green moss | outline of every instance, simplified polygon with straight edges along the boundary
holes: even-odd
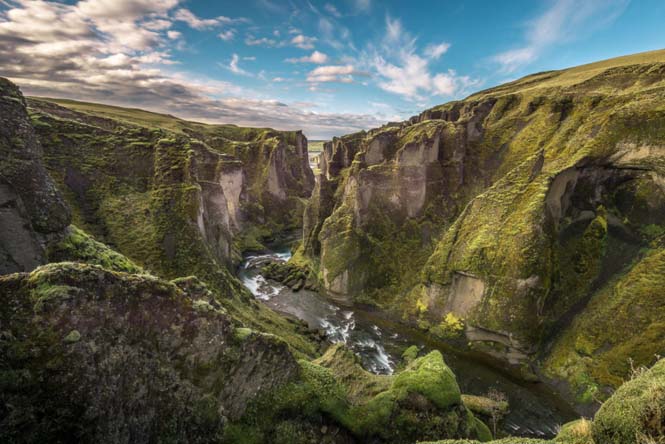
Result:
[[[280,422],[275,419],[290,416],[291,421],[316,420],[322,415],[332,419],[359,439],[366,440],[379,439],[399,443],[413,442],[418,439],[436,436],[463,436],[488,438],[488,430],[463,407],[454,377],[438,352],[433,352],[412,362],[406,369],[395,376],[384,376],[374,375],[363,370],[354,354],[340,345],[334,345],[322,357],[313,362],[305,360],[300,360],[301,382],[275,392],[252,408],[252,413],[244,418],[238,430],[248,427],[263,430],[264,436]],[[292,423],[279,433],[294,433],[299,437],[303,431],[296,433]]]
[[[215,310],[213,306],[207,301],[203,300],[195,300],[192,304],[193,308],[197,311],[203,313],[211,312]]]
[[[34,304],[34,308],[35,312],[39,312],[45,309],[48,304],[55,303],[61,300],[66,300],[76,296],[80,291],[78,288],[67,285],[49,284],[51,283],[42,281],[37,277],[35,288],[31,292],[31,298]]]
[[[81,335],[77,330],[73,330],[65,336],[63,340],[68,343],[73,343],[77,342],[81,339]]]
[[[235,329],[234,334],[235,332],[235,338],[241,341],[247,339],[250,335],[254,333],[251,329],[243,327],[240,327]]]
[[[661,442],[665,437],[665,361],[661,360],[649,370],[637,375],[634,379],[623,384],[610,399],[605,402],[595,416],[592,427],[592,434],[596,443],[613,444],[632,444],[636,442]]]
[[[408,393],[420,393],[435,404],[439,408],[444,409],[453,405],[461,403],[461,395],[454,375],[450,369],[445,365],[442,355],[437,351],[433,351],[427,355],[414,361],[404,371],[397,375],[393,383],[392,389],[397,393],[398,398],[403,397]]]
[[[593,438],[591,432],[592,422],[586,419],[580,419],[563,425],[554,440],[554,442],[564,444],[594,444]]]
[[[468,395],[462,395],[462,401],[467,408],[471,411],[488,417],[497,414],[501,416],[505,415],[509,409],[509,405],[507,401],[503,400],[497,400],[482,396]]]
[[[405,349],[403,353],[402,354],[402,358],[404,362],[408,364],[415,360],[418,356],[419,352],[420,351],[418,346],[414,345],[412,345]]]
[[[64,239],[56,244],[50,247],[48,252],[49,260],[56,262],[65,261],[76,261],[98,265],[110,270],[132,273],[139,273],[143,270],[128,258],[118,253],[107,246],[97,241],[80,229],[72,225],[68,229]]]
[[[584,312],[577,316],[570,327],[556,342],[550,356],[544,364],[549,376],[563,378],[570,382],[580,401],[588,402],[603,396],[601,388],[607,386],[616,388],[630,375],[632,362],[636,365],[650,365],[665,346],[664,327],[662,320],[664,303],[659,290],[664,285],[663,276],[665,272],[665,251],[650,250],[628,267],[625,273],[611,281],[595,293]]]

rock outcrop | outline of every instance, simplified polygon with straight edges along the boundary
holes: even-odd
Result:
[[[560,71],[538,74],[426,111],[408,121],[332,140],[323,152],[321,177],[305,215],[304,243],[297,259],[308,258],[322,286],[333,297],[343,300],[373,303],[386,308],[435,334],[447,336],[462,323],[460,343],[471,342],[471,347],[522,367],[527,374],[533,364],[554,379],[568,381],[577,400],[587,403],[597,395],[602,398],[629,373],[629,359],[646,366],[665,348],[660,280],[644,274],[647,267],[657,267],[665,231],[665,146],[663,101],[665,51],[658,51]],[[601,306],[618,308],[625,329],[612,326],[616,318]],[[624,292],[623,281],[636,289]]]
[[[95,265],[68,263],[51,263],[32,272],[0,277],[2,336],[0,341],[2,394],[0,438],[5,442],[63,442],[75,439],[79,442],[214,442],[222,438],[226,423],[241,418],[253,398],[295,380],[298,375],[298,366],[285,343],[274,337],[257,334],[241,335],[237,326],[215,299],[179,288],[180,282],[170,283],[151,276],[112,272]]]
[[[17,87],[5,79],[0,79],[0,114],[2,121],[0,128],[0,274],[22,271],[29,271],[46,262],[46,250],[49,243],[57,239],[69,223],[71,213],[46,171],[42,162],[42,148],[35,134],[26,110],[24,98]]]

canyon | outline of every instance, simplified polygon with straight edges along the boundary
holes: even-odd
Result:
[[[665,51],[654,51],[558,71],[535,74],[422,112],[406,121],[332,139],[323,146],[316,179],[310,167],[306,138],[302,132],[197,123],[146,111],[58,99],[26,97],[8,80],[0,79],[0,295],[0,437],[3,441],[158,442],[400,443],[435,441],[460,444],[502,438],[501,443],[630,444],[637,438],[662,440],[665,373],[659,357],[665,349],[665,248],[665,108]],[[495,423],[512,407],[500,396],[471,392],[473,378],[450,369],[476,365],[518,384],[531,395],[546,387],[571,416],[586,416],[558,429],[519,438]],[[404,347],[369,364],[357,345],[373,334],[373,354],[383,346]],[[339,332],[366,316],[362,338],[353,342]],[[331,312],[307,323],[305,297]],[[324,323],[336,319],[342,327],[327,331]],[[278,306],[280,294],[296,302]],[[270,252],[280,244],[289,248],[284,254]]]

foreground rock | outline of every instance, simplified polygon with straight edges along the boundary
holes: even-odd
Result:
[[[340,345],[334,345],[323,356],[313,362],[300,360],[302,384],[293,386],[268,398],[248,421],[242,432],[248,434],[257,427],[275,431],[275,442],[311,442],[312,434],[302,421],[323,418],[322,434],[314,442],[409,443],[435,437],[466,437],[487,440],[492,436],[485,425],[480,421],[463,405],[455,377],[445,364],[440,353],[435,352],[414,361],[401,372],[394,376],[377,376],[363,370],[354,354]],[[289,427],[283,429],[279,419],[300,412],[288,421]]]
[[[0,438],[3,442],[188,442],[215,442],[223,436],[226,423],[242,416],[251,400],[260,394],[295,380],[299,369],[286,344],[275,337],[256,334],[243,335],[217,302],[206,295],[183,291],[179,286],[147,275],[134,275],[109,271],[98,266],[70,263],[54,263],[39,268],[30,274],[14,274],[0,278],[2,334],[0,349],[3,360],[0,368],[2,396]]]

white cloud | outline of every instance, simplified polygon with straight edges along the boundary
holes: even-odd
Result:
[[[78,2],[77,8],[84,16],[99,19],[109,19],[116,20],[127,19],[131,20],[151,14],[164,14],[176,6],[181,0],[85,0]],[[39,0],[34,3],[44,3]]]
[[[356,70],[353,65],[329,65],[327,66],[323,66],[316,68],[309,73],[307,77],[307,82],[315,84],[336,82],[341,83],[352,83],[354,80],[354,75],[361,76],[367,76],[368,73]]]
[[[386,18],[386,38],[388,42],[392,43],[399,42],[404,36],[404,31],[400,19],[391,19],[388,15]]]
[[[511,73],[523,67],[536,60],[551,46],[573,41],[583,34],[587,34],[614,21],[623,12],[629,0],[587,0],[583,2],[579,2],[572,0],[555,0],[550,7],[541,15],[527,24],[524,45],[495,55],[491,59],[500,64],[504,73]]]
[[[341,14],[338,10],[333,4],[327,3],[324,6],[324,8],[328,13],[337,18],[341,18]]]
[[[241,68],[240,69],[239,62],[239,57],[238,55],[234,53],[227,67],[227,69],[233,73],[239,75],[247,76],[251,76],[251,73],[248,72]]]
[[[249,46],[266,46],[271,47],[279,45],[276,40],[267,38],[265,37],[261,38],[257,38],[249,34],[245,39],[245,44]]]
[[[221,40],[226,41],[230,41],[231,39],[232,41],[235,36],[235,30],[233,29],[229,29],[219,33],[218,36]]]
[[[455,96],[464,93],[470,88],[480,83],[466,76],[458,76],[455,71],[450,69],[445,72],[433,72],[431,65],[433,61],[437,60],[449,49],[450,44],[445,42],[429,45],[420,53],[417,49],[417,40],[406,31],[399,19],[392,19],[389,15],[386,19],[386,32],[382,43],[379,48],[371,48],[369,52],[364,54],[364,63],[377,72],[377,85],[384,90],[402,96],[408,100],[426,103],[426,98],[433,95],[444,96]]]
[[[314,51],[311,55],[298,58],[290,58],[285,60],[286,62],[291,63],[306,63],[323,64],[328,61],[328,56],[324,53],[318,51]]]
[[[432,59],[439,59],[441,55],[447,52],[451,45],[445,42],[435,45],[430,45],[425,48],[424,53],[425,56]]]
[[[155,31],[162,31],[168,29],[172,26],[172,21],[165,19],[155,19],[143,23],[143,26],[150,30]]]
[[[338,50],[340,50],[346,47],[352,50],[356,50],[354,44],[351,38],[351,31],[340,22],[328,17],[320,15],[318,22],[318,30],[321,41]]]
[[[168,38],[172,40],[176,40],[183,36],[182,35],[179,31],[171,31],[173,30],[167,32],[167,34]]]
[[[194,13],[187,9],[183,8],[177,10],[173,19],[187,23],[192,28],[198,30],[203,30],[226,24],[246,22],[247,20],[243,18],[237,18],[235,19],[223,16],[207,19],[198,18]]]
[[[314,49],[314,43],[317,39],[314,37],[309,37],[302,34],[298,34],[291,39],[291,44],[301,49]]]

